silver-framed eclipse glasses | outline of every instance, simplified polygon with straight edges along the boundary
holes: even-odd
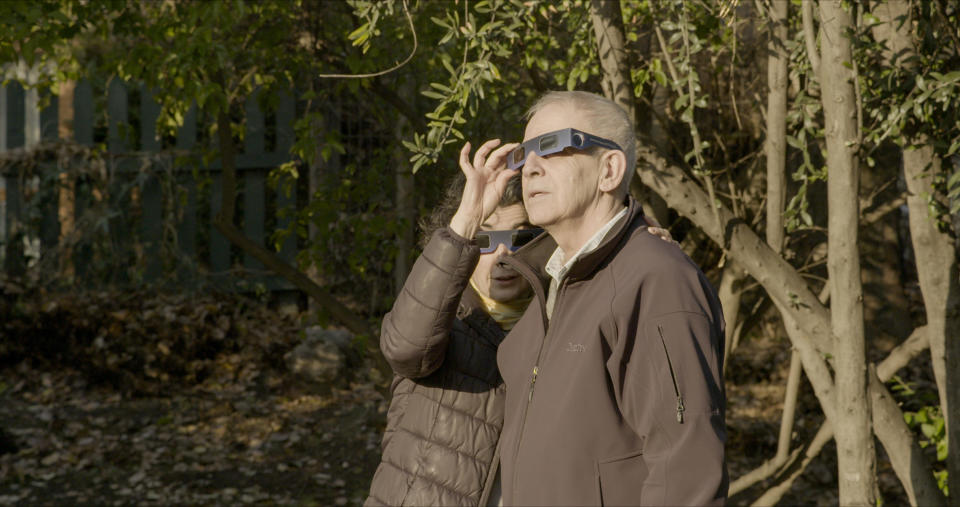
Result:
[[[524,165],[528,154],[533,152],[542,157],[557,153],[569,148],[584,150],[595,146],[622,151],[622,149],[616,142],[590,134],[571,128],[565,128],[538,136],[523,143],[509,153],[507,161],[507,168],[511,170],[518,170]]]
[[[510,252],[514,252],[540,235],[545,230],[538,228],[532,228],[530,229],[496,230],[497,231],[477,231],[475,238],[481,253],[489,253],[494,251],[498,248],[500,244],[504,244]]]

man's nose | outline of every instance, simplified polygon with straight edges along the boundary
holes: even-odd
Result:
[[[512,253],[507,247],[505,243],[500,243],[494,252],[499,262],[501,257],[508,255]]]
[[[527,155],[523,168],[522,166],[523,175],[527,176],[538,175],[542,174],[544,170],[543,163],[545,159],[537,154],[538,153],[532,151]]]

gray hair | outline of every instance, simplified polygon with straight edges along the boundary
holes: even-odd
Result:
[[[626,111],[616,103],[600,95],[583,91],[551,91],[540,97],[530,108],[525,117],[528,120],[541,110],[547,107],[555,105],[569,105],[575,108],[589,127],[586,132],[594,135],[612,140],[622,148],[626,159],[626,172],[620,189],[628,192],[630,181],[635,171],[636,163],[636,140],[634,128]]]

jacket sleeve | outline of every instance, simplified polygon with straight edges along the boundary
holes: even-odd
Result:
[[[642,505],[697,505],[724,504],[727,495],[728,481],[724,452],[726,438],[724,417],[725,403],[722,379],[723,329],[722,313],[709,285],[701,275],[698,283],[696,275],[686,284],[683,276],[660,281],[670,285],[654,291],[642,290],[633,314],[622,321],[621,332],[608,370],[619,388],[618,403],[627,422],[643,440],[643,455],[648,473],[640,492]],[[653,314],[640,310],[652,300],[656,301]],[[661,301],[686,301],[694,304],[662,305]]]
[[[435,232],[413,267],[390,312],[386,314],[382,322],[380,341],[380,349],[396,374],[410,378],[424,377],[436,370],[443,362],[451,330],[461,296],[476,265],[480,254],[476,244],[461,237],[447,227]]]

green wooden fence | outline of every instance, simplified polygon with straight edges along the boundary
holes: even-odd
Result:
[[[222,201],[221,163],[183,165],[172,163],[176,154],[187,153],[206,141],[198,129],[197,111],[191,108],[174,139],[160,139],[155,127],[160,108],[148,89],[114,80],[98,91],[89,81],[78,82],[72,97],[49,97],[43,102],[35,89],[26,89],[15,81],[0,87],[0,156],[16,157],[43,142],[57,140],[59,108],[63,101],[72,100],[74,116],[73,127],[75,142],[85,146],[104,145],[110,162],[110,188],[131,190],[109,192],[113,207],[130,220],[109,220],[114,236],[134,244],[140,253],[142,280],[153,282],[177,279],[161,253],[165,238],[175,237],[176,253],[199,268],[188,275],[180,268],[181,281],[199,274],[207,281],[236,289],[263,287],[272,291],[293,289],[291,285],[267,272],[257,260],[235,248],[211,225]],[[289,225],[292,213],[279,217],[278,210],[295,208],[297,196],[271,190],[265,183],[269,170],[290,160],[289,149],[294,140],[293,126],[297,107],[292,95],[279,95],[271,112],[262,110],[255,95],[248,98],[244,110],[245,138],[237,157],[239,222],[245,236],[266,247],[269,231]],[[5,269],[14,271],[19,264],[55,251],[61,238],[57,199],[49,198],[33,205],[33,218],[27,216],[26,201],[42,182],[56,180],[59,169],[55,161],[48,161],[42,168],[45,178],[26,178],[10,164],[0,172],[0,240]],[[92,200],[87,189],[78,181],[75,216],[80,217]],[[293,234],[284,241],[278,255],[292,263],[298,246]],[[79,272],[90,258],[81,250],[71,254]]]

